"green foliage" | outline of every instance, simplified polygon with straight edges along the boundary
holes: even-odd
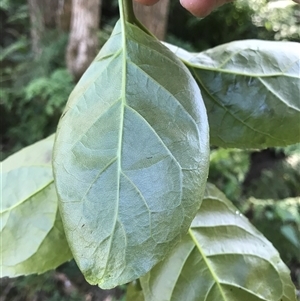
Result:
[[[244,300],[250,301],[273,300],[295,300],[293,285],[289,279],[289,271],[281,261],[277,252],[270,242],[250,224],[247,220],[215,186],[208,184],[201,207],[192,223],[188,234],[170,253],[166,259],[157,265],[146,275],[141,278],[141,284],[146,301],[169,300],[204,300],[208,301],[223,300],[239,301]],[[258,271],[263,271],[267,277],[257,279]]]
[[[235,241],[239,231],[243,231],[240,233],[244,238],[241,242],[241,250],[243,250],[243,245],[248,242],[250,245],[246,249],[249,257],[250,246],[253,246],[256,256],[260,249],[254,243],[253,238],[245,239],[243,232],[246,230],[259,238],[265,240],[266,246],[260,251],[274,259],[274,255],[271,251],[272,247],[258,232],[254,230],[248,222],[230,203],[219,190],[208,184],[205,196],[200,209],[191,227],[191,231],[196,231],[199,242],[195,245],[202,251],[201,254],[205,254],[209,251],[209,255],[204,262],[206,264],[212,260],[212,262],[215,272],[220,271],[217,267],[218,262],[221,266],[222,261],[218,261],[214,262],[216,256],[212,256],[212,250],[219,247],[226,255],[229,251],[224,249],[225,246],[238,250],[237,246],[237,242],[233,243],[231,241]],[[261,221],[261,225],[266,226],[265,217],[273,222],[266,233],[274,233],[274,229],[277,229],[276,219],[279,219],[285,223],[280,229],[282,235],[277,236],[279,232],[276,232],[277,241],[280,251],[287,243],[297,244],[293,246],[293,250],[292,256],[299,255],[298,251],[300,224],[300,204],[299,199],[287,199],[279,203],[272,201],[265,202],[251,199],[251,208],[255,206],[254,211],[256,214],[253,220],[256,225]],[[169,266],[176,267],[175,261],[170,262],[167,260],[155,267],[150,273],[154,278],[158,277],[157,269],[160,273],[159,279],[149,282],[147,279],[145,293],[147,297],[146,300],[152,300],[152,295],[165,293],[168,288],[165,287],[165,280],[164,273],[168,274],[168,279],[170,279],[170,275],[178,275],[173,270],[169,270]],[[52,148],[53,138],[35,145],[34,158],[34,162],[47,158],[47,162],[51,156],[47,155],[45,156],[43,144],[48,143],[48,153]],[[225,268],[226,274],[223,276],[225,280],[218,278],[216,281],[221,296],[232,292],[226,289],[226,285],[222,284],[229,276],[235,273],[240,273],[241,266],[238,265],[236,270],[232,269],[232,273],[228,273],[229,267]],[[31,148],[26,148],[20,153],[30,167],[33,153]],[[186,274],[182,279],[192,279],[197,283],[195,287],[199,287],[198,281],[205,283],[202,272],[199,276]],[[175,294],[184,294],[186,297],[194,291],[189,286],[187,291],[184,291],[185,286],[179,286],[182,288],[177,290],[170,289],[170,293]],[[257,273],[257,269],[251,260],[251,264],[248,267],[243,265],[244,273]],[[173,254],[176,258],[178,250],[182,250],[181,246],[187,246],[184,239],[174,250],[169,256],[174,261]],[[141,291],[131,288],[128,293],[131,298],[141,298]],[[220,229],[221,225],[227,234],[223,236],[222,231],[210,231],[210,229]],[[11,159],[10,166],[18,165],[18,160]],[[190,268],[182,269],[182,273],[190,273]],[[192,262],[187,258],[185,265],[189,266]],[[237,232],[228,229],[235,225]],[[285,269],[280,262],[278,269]],[[222,155],[212,158],[216,161],[217,158],[222,158]],[[35,158],[38,153],[42,159]],[[151,293],[147,292],[150,289],[155,291]],[[226,260],[230,265],[233,261]],[[286,272],[280,274],[283,278]],[[250,281],[247,285],[256,283]],[[243,292],[239,290],[239,294],[234,294],[237,296]],[[177,283],[182,281],[180,276]],[[227,243],[221,241],[226,238]],[[218,238],[212,239],[215,234]],[[196,256],[194,260],[199,263]],[[222,225],[217,224],[222,220]],[[276,277],[271,277],[273,282]],[[272,292],[277,296],[277,291]],[[16,189],[10,185],[10,189]],[[229,233],[234,236],[231,239]],[[283,282],[288,281],[284,277]],[[257,294],[255,289],[253,295]],[[26,227],[27,231],[31,227]],[[185,256],[180,256],[180,258],[185,258]],[[277,300],[272,298],[267,300]],[[138,299],[128,299],[131,300],[140,300]],[[43,146],[38,149],[37,146]],[[56,245],[50,248],[56,248]],[[251,231],[246,227],[250,227]],[[285,237],[284,241],[281,237]],[[244,278],[236,278],[240,280]],[[247,277],[244,279],[252,279]],[[147,288],[150,284],[151,288]],[[234,300],[232,296],[230,300]],[[283,251],[282,254],[287,254]]]
[[[299,171],[300,169],[299,158],[294,157],[290,157],[286,160],[278,161],[274,167],[270,169],[267,168],[262,170],[260,176],[253,180],[249,183],[247,191],[245,194],[248,198],[249,197],[253,196],[257,198],[268,199],[270,198],[275,199],[281,199],[286,198],[290,196],[296,196],[300,195],[300,189],[299,185],[300,181],[300,175]],[[272,190],[268,189],[272,186]]]
[[[139,280],[138,280],[130,283],[127,288],[126,296],[126,300],[129,301],[129,300],[134,301],[144,301],[144,296],[141,285]]]
[[[42,42],[43,50],[40,56],[35,58],[32,55],[29,41],[28,40],[28,33],[24,29],[29,28],[28,14],[26,5],[20,5],[18,1],[14,2],[9,1],[8,8],[2,21],[6,31],[2,32],[3,42],[1,45],[1,54],[0,58],[2,69],[0,88],[1,99],[0,104],[0,110],[2,118],[1,123],[1,157],[3,158],[20,148],[39,140],[55,131],[60,116],[69,94],[73,88],[73,79],[66,69],[64,60],[63,59],[68,36],[55,30],[46,32]],[[14,35],[10,34],[12,31]]]
[[[253,197],[263,199],[281,199],[298,196],[300,195],[300,143],[283,148],[278,148],[274,150],[275,157],[274,164],[269,164],[265,158],[264,163],[265,166],[258,175],[254,176],[250,183],[247,183],[247,189],[245,192],[245,198]],[[273,187],[270,191],[269,187]]]
[[[168,49],[139,29],[123,20],[117,24],[111,38],[103,48],[71,94],[65,111],[59,125],[54,150],[54,169],[55,181],[60,202],[60,209],[74,257],[89,282],[107,288],[133,280],[150,270],[181,238],[182,234],[186,232],[196,211],[200,204],[208,171],[208,125],[204,106],[196,83],[183,65]],[[163,65],[164,72],[158,72]],[[99,194],[106,196],[99,200]],[[187,147],[190,153],[186,157]]]
[[[300,261],[300,198],[296,197],[297,198],[289,198],[281,200],[261,200],[253,198],[250,198],[244,206],[243,210],[251,217],[251,221],[272,243],[280,253],[282,258],[291,268],[297,270],[292,266],[296,266]],[[300,275],[294,270],[294,281],[299,288],[300,286]]]
[[[133,25],[127,24],[123,38],[114,34],[109,42],[98,57],[72,94],[58,133],[58,144],[61,157],[54,163],[64,177],[59,190],[62,199],[71,201],[61,204],[63,218],[73,252],[83,271],[91,264],[93,275],[85,275],[99,283],[105,276],[110,286],[125,282],[144,273],[159,259],[166,258],[141,278],[144,294],[137,279],[135,285],[129,285],[127,300],[134,301],[151,300],[196,300],[207,292],[206,300],[295,300],[289,273],[272,246],[215,187],[208,185],[206,195],[187,235],[172,250],[174,234],[188,227],[202,200],[197,178],[205,181],[207,162],[206,149],[207,143],[200,140],[202,154],[192,151],[199,141],[192,121],[183,112],[189,112],[192,116],[203,115],[202,103],[186,109],[190,103],[183,100],[184,109],[172,102],[184,96],[189,83],[196,92],[195,84],[179,62],[155,41],[143,34]],[[278,92],[295,90],[291,96],[299,94],[299,74],[289,79],[285,71],[275,76],[278,81],[271,89],[262,86],[254,94],[252,88],[226,94],[215,87],[216,78],[230,82],[238,86],[260,78],[256,73],[258,67],[275,68],[290,59],[294,49],[282,46],[281,52],[269,47],[254,51],[249,44],[236,54],[229,55],[236,43],[195,55],[188,54],[190,67],[203,90],[202,80],[207,82],[203,92],[209,110],[210,122],[216,146],[261,147],[262,139],[266,146],[281,145],[300,141],[296,126],[299,108],[296,96],[270,97],[271,92],[284,85]],[[15,276],[20,274],[39,273],[52,268],[71,257],[63,232],[49,163],[53,140],[50,138],[23,150],[3,162],[4,198],[1,220],[4,243],[1,247],[5,275]],[[28,15],[20,1],[2,1],[0,9],[11,14],[5,24],[17,24],[17,30],[23,33],[17,38],[4,35],[0,58],[3,64],[3,73],[1,89],[1,109],[4,117],[2,146],[5,152],[18,148],[53,132],[65,101],[73,85],[72,80],[65,67],[63,58],[67,37],[52,31],[44,41],[44,51],[39,59],[32,59],[24,24],[28,24]],[[211,153],[210,180],[219,186],[234,201],[280,252],[285,262],[291,264],[299,259],[299,198],[277,200],[286,197],[299,195],[299,147],[277,148],[274,153],[285,153],[285,158],[273,164],[272,168],[262,168],[259,176],[249,181],[249,173],[253,168],[252,151],[214,148]],[[242,0],[223,7],[209,17],[200,21],[185,14],[171,13],[177,19],[171,27],[182,32],[168,38],[190,49],[202,49],[239,38],[291,39],[300,40],[296,5],[285,5],[285,11],[278,9],[279,4],[253,0],[247,1]],[[293,122],[286,118],[284,122],[270,114],[251,123],[256,108],[252,99],[260,101],[271,110],[291,113]],[[52,284],[44,288],[47,300],[80,300],[86,297],[75,294],[66,297],[58,291],[51,296]],[[176,189],[176,176],[182,180],[183,208],[172,207],[172,202],[181,197]],[[228,111],[218,114],[209,103],[217,94]],[[34,283],[46,278],[31,277],[19,279],[25,291],[29,285],[38,288]],[[223,63],[224,47],[235,68],[214,68]],[[277,138],[271,139],[252,134],[247,121],[253,127]],[[174,173],[175,162],[183,163],[184,176]],[[237,108],[242,117],[236,124],[229,119],[229,111],[235,116]],[[47,235],[43,237],[38,233],[36,224],[45,226]],[[107,8],[115,9],[117,0],[102,4]],[[110,32],[108,25],[100,38],[102,44]],[[134,176],[135,186],[125,181],[125,175]],[[17,233],[19,240],[11,241],[10,232]],[[198,175],[193,163],[204,166]],[[46,165],[36,166],[37,161],[47,158]],[[153,147],[153,140],[158,146],[161,138],[166,147]],[[118,163],[114,173],[110,173],[114,160]],[[252,195],[258,198],[273,198],[267,201],[247,197]],[[129,163],[136,162],[134,168],[126,168]],[[46,179],[50,183],[47,190],[43,185]],[[39,148],[47,142],[47,156],[43,147]],[[31,299],[37,297],[31,292],[27,292]],[[77,192],[80,187],[86,188],[81,194]],[[252,74],[240,74],[245,69]],[[174,214],[162,210],[171,208]],[[248,98],[246,107],[241,100]],[[181,212],[184,208],[185,224]],[[57,274],[49,272],[51,279]],[[266,7],[273,9],[269,15]],[[196,177],[186,177],[188,172]],[[117,16],[110,16],[110,23]],[[290,104],[295,110],[286,109]],[[105,112],[105,106],[113,103]],[[113,114],[118,105],[119,112]],[[134,108],[135,114],[128,114]],[[187,205],[191,200],[193,207]]]
[[[299,72],[300,64],[299,54],[300,50],[300,44],[288,42],[279,43],[254,40],[248,40],[229,43],[197,54],[188,52],[170,44],[169,48],[186,63],[198,83],[201,90],[207,111],[210,128],[210,143],[215,146],[245,148],[263,148],[275,146],[283,146],[298,143],[300,139],[300,127],[294,127],[300,121],[300,105],[299,101],[300,87],[300,76]],[[285,124],[285,126],[274,126],[274,124]],[[278,90],[278,86],[283,87]]]
[[[10,0],[2,0],[0,3],[0,9],[3,10],[8,10],[10,6]]]
[[[57,197],[53,181],[51,162],[54,135],[20,151],[6,159],[1,163],[2,193],[3,200],[0,213],[1,221],[1,244],[0,255],[2,260],[1,273],[2,277],[7,276],[14,277],[20,275],[26,275],[34,273],[42,273],[50,269],[54,269],[64,262],[72,258],[68,245],[65,238],[63,227],[58,210]],[[12,239],[12,232],[14,239]]]
[[[26,48],[28,45],[26,39],[25,39],[22,37],[21,39],[9,45],[8,47],[4,48],[1,47],[0,50],[1,50],[0,59],[1,63],[3,61],[16,52]]]
[[[295,258],[300,262],[300,252],[299,254],[300,246],[300,197],[290,198],[280,200],[261,200],[253,198],[250,198],[246,204],[244,210],[246,212],[251,212],[252,217],[251,219],[255,226],[266,235],[282,255],[286,262],[290,263]]]
[[[237,0],[232,3],[224,5],[203,19],[196,18],[181,7],[179,1],[171,1],[171,9],[168,26],[169,32],[167,38],[167,42],[173,43],[188,50],[192,50],[183,44],[188,43],[192,45],[193,49],[199,51],[236,40],[252,39],[273,40],[287,40],[300,42],[300,21],[299,16],[300,6],[291,1],[281,0],[277,1],[261,0]]]
[[[247,151],[236,149],[227,149],[220,148],[216,149],[212,149],[210,155],[210,160],[209,181],[213,183],[223,191],[226,196],[237,204],[240,202],[240,198],[242,193],[242,184],[245,178],[245,176],[249,168],[249,152]]]
[[[228,198],[232,199],[239,208],[262,233],[269,239],[279,252],[283,260],[291,268],[295,283],[299,286],[300,280],[297,270],[297,266],[300,262],[299,257],[299,248],[295,242],[299,239],[299,231],[300,227],[299,218],[300,211],[299,204],[299,198],[287,198],[290,197],[296,197],[300,195],[299,187],[300,179],[299,157],[300,144],[272,150],[257,152],[253,152],[235,149],[216,149],[212,150],[209,176],[209,181],[215,183],[221,190],[225,192]],[[257,159],[253,160],[254,154]],[[249,159],[251,153],[251,163]]]
[[[279,0],[275,1],[259,0],[239,0],[236,5],[240,9],[248,7],[252,12],[252,17],[251,15],[252,23],[258,28],[267,30],[264,33],[261,29],[258,37],[264,39],[284,40],[295,41],[300,41],[300,7],[295,2],[289,1]]]
[[[25,101],[28,102],[32,100],[37,99],[43,103],[44,107],[44,112],[46,116],[53,116],[57,111],[61,112],[61,108],[63,108],[70,93],[70,89],[73,85],[72,78],[67,70],[63,69],[57,69],[48,77],[42,77],[32,80],[25,88]]]
[[[234,149],[215,148],[211,150],[210,161],[209,181],[215,183],[226,195],[230,199],[234,201],[236,205],[241,206],[241,199],[244,201],[251,197],[262,199],[272,199],[276,200],[291,197],[295,197],[300,195],[300,189],[299,185],[300,179],[300,168],[299,164],[300,158],[300,143],[282,148],[269,149],[261,151],[254,151]],[[257,156],[257,160],[252,159]]]
[[[1,0],[0,5],[0,11],[4,11],[5,17],[1,19],[1,23],[3,22],[4,23],[9,24],[10,27],[17,27],[21,25],[28,24],[28,15],[27,6],[24,2],[24,0]],[[7,38],[7,36],[2,36],[3,39],[4,37],[4,43],[8,42],[5,38]]]
[[[3,139],[8,139],[14,146],[12,150],[31,143],[40,139],[44,136],[50,134],[55,131],[57,123],[69,94],[73,87],[73,82],[72,78],[66,69],[57,69],[48,76],[43,76],[35,79],[35,75],[30,81],[24,80],[28,83],[20,89],[16,87],[2,89],[2,100],[1,104],[2,108],[2,112],[5,119],[4,123],[9,128],[3,128],[4,134]],[[10,120],[14,120],[12,126]]]

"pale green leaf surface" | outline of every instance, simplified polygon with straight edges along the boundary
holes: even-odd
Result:
[[[132,282],[127,286],[126,293],[126,301],[145,301],[143,292],[138,280],[134,282]]]
[[[282,42],[251,40],[243,40],[222,45],[200,53],[191,53],[170,44],[166,44],[190,69],[199,85],[206,106],[210,128],[210,144],[224,147],[249,148],[263,148],[275,146],[283,146],[298,143],[300,139],[300,44],[293,42]]]
[[[54,167],[55,181],[60,201],[60,209],[68,240],[76,262],[88,281],[93,284],[98,284],[103,288],[110,288],[135,279],[149,271],[156,263],[164,258],[168,252],[181,238],[182,234],[186,232],[201,202],[207,177],[209,148],[208,126],[205,108],[197,84],[184,65],[165,47],[158,41],[131,24],[118,22],[109,40],[84,75],[70,96],[66,109],[60,121],[54,151]]]
[[[59,265],[72,257],[67,244],[58,210],[58,202],[53,180],[51,161],[54,135],[48,138],[23,149],[1,162],[1,175],[2,187],[0,220],[1,230],[0,250],[1,266],[1,277],[5,276],[14,277],[20,275],[26,275],[34,273],[42,273],[50,269],[54,269]]]
[[[166,259],[157,265],[148,273],[140,279],[146,301],[179,301],[183,300],[196,301],[263,301],[296,301],[295,289],[291,281],[288,269],[281,260],[278,253],[269,241],[250,224],[248,220],[243,216],[237,210],[215,186],[208,184],[202,204],[192,224],[188,234],[172,251]]]

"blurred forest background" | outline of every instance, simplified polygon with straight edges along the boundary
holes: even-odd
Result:
[[[109,36],[118,17],[117,0],[105,1],[95,0],[0,0],[0,60],[1,64],[0,93],[1,134],[0,149],[2,160],[14,152],[55,132],[57,123],[70,93],[78,80]],[[282,258],[291,270],[293,280],[298,290],[300,289],[300,144],[283,148],[273,148],[260,151],[212,148],[209,180],[217,185],[227,196],[275,246],[279,251]],[[152,8],[135,5],[136,12],[141,21],[159,38],[191,51],[201,51],[233,40],[256,39],[300,42],[300,6],[289,0],[270,1],[266,0],[239,0],[224,6],[202,20],[194,17],[181,7],[178,0],[163,0]],[[73,260],[55,270],[38,276],[21,277],[14,279],[1,278],[0,289],[0,301],[60,301],[71,300],[100,301],[125,300],[126,285],[110,291],[103,291],[97,287],[87,284]]]

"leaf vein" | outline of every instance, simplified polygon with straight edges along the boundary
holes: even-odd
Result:
[[[207,267],[208,267],[209,271],[212,276],[213,280],[214,280],[218,287],[222,297],[223,297],[224,301],[229,301],[225,295],[223,291],[219,281],[218,280],[217,276],[214,271],[212,267],[210,265],[205,254],[197,240],[193,233],[191,229],[188,230],[189,234],[194,242]]]
[[[295,107],[289,104],[279,95],[278,94],[274,89],[261,78],[258,78],[261,83],[266,87],[271,94],[272,94],[278,99],[282,102],[288,107],[295,110],[296,111],[300,112],[300,108]]]
[[[145,71],[139,66],[133,63],[134,62],[128,62],[130,63],[138,69],[143,73],[151,80],[161,89],[163,89],[166,93],[167,94],[174,100],[192,121],[195,125],[196,126],[197,126],[196,122],[189,112],[188,112],[176,97],[168,90],[163,86],[158,83],[156,79],[155,79]]]
[[[116,162],[118,158],[116,157],[113,158],[107,163],[103,169],[102,168],[91,183],[90,185],[83,195],[80,201],[78,202],[82,202],[95,183],[103,173],[104,172],[115,162]]]
[[[199,76],[198,76],[194,73],[196,78],[198,82],[203,88],[214,102],[224,110],[227,114],[231,115],[234,119],[238,121],[246,127],[253,131],[253,132],[270,137],[272,139],[276,140],[275,137],[274,137],[269,134],[265,132],[260,131],[252,127],[247,123],[243,121],[234,114],[229,110],[220,102],[214,97],[212,95],[209,91],[208,89],[201,80]]]
[[[11,211],[22,204],[23,203],[27,201],[39,193],[43,190],[47,188],[49,186],[55,181],[53,179],[51,180],[46,184],[36,191],[30,195],[25,199],[21,200],[12,206],[9,207],[5,209],[0,211],[0,214],[2,214],[8,211]]]
[[[144,117],[137,111],[131,107],[127,105],[127,108],[131,110],[136,114],[146,123],[156,136],[157,138],[169,154],[171,158],[175,161],[181,170],[183,170],[183,169],[180,164],[170,150],[162,139],[157,133],[154,129]]]

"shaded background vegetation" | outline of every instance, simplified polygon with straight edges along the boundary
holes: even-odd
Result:
[[[1,160],[18,150],[55,132],[57,123],[66,101],[76,82],[77,75],[71,73],[66,58],[67,47],[70,35],[68,27],[46,26],[39,40],[38,56],[34,49],[32,37],[29,6],[26,0],[0,0],[0,58],[1,66],[0,91],[1,139],[0,144]],[[209,180],[217,185],[270,241],[279,251],[282,258],[290,268],[295,286],[300,289],[300,144],[283,148],[268,149],[261,151],[212,148]],[[165,12],[168,21],[162,32],[158,32],[159,36],[167,41],[192,51],[200,51],[224,43],[235,40],[252,39],[300,41],[300,8],[291,1],[241,0],[224,6],[203,20],[193,17],[180,6],[179,1],[175,0],[169,3]],[[125,300],[124,294],[125,286],[112,291],[103,292],[98,288],[87,284],[73,261],[40,276],[21,277],[14,279],[2,279],[0,286],[0,301],[55,300]],[[101,16],[97,25],[97,48],[101,47],[108,38],[118,17],[117,0],[102,2]],[[158,23],[162,21],[154,18],[148,22]],[[143,11],[138,13],[143,18]]]

